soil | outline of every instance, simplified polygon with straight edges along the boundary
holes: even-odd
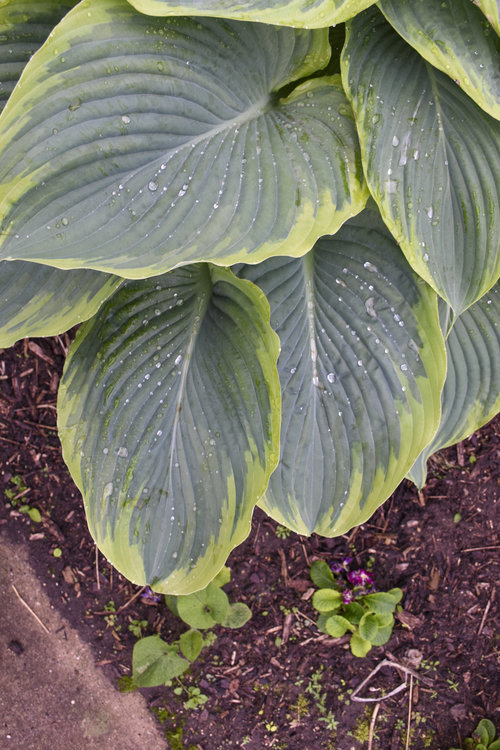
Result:
[[[339,750],[428,748],[440,750],[461,746],[481,717],[491,718],[500,731],[500,643],[498,582],[500,578],[499,500],[500,484],[500,417],[467,440],[432,457],[426,487],[420,492],[406,480],[366,524],[337,539],[306,538],[284,531],[257,509],[250,537],[229,556],[232,580],[225,588],[232,601],[243,601],[252,609],[252,618],[240,631],[215,627],[216,638],[176,686],[141,689],[166,734],[165,747],[210,750],[221,748]],[[120,576],[97,551],[86,527],[81,498],[62,460],[56,427],[56,392],[70,336],[25,341],[0,354],[0,523],[13,540],[28,542],[32,562],[53,603],[91,645],[96,659],[116,686],[119,678],[131,674],[132,652],[140,622],[142,635],[158,634],[171,642],[187,627],[168,610],[162,597],[158,602]],[[370,568],[379,591],[399,586],[404,594],[390,641],[361,659],[352,655],[346,638],[332,639],[316,629],[309,566],[315,560],[338,561],[347,555],[353,557],[352,567]],[[185,705],[195,686],[206,699],[193,709]],[[384,659],[397,666],[382,666],[353,698],[353,693]]]

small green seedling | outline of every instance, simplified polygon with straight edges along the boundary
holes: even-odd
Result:
[[[275,533],[278,538],[281,539],[285,539],[289,537],[291,533],[292,533],[290,529],[279,524],[278,524],[275,529]]]
[[[128,630],[133,633],[136,638],[140,638],[142,634],[142,630],[146,628],[148,624],[146,620],[132,619],[128,626]]]
[[[317,625],[320,630],[334,637],[340,637],[351,631],[350,646],[353,656],[364,657],[372,647],[385,644],[390,638],[394,623],[393,613],[402,597],[402,589],[394,588],[387,592],[374,592],[372,575],[363,569],[349,570],[352,558],[346,557],[342,563],[334,563],[331,568],[322,560],[313,563],[310,573],[313,583],[319,587],[313,596],[312,604],[319,613]]]
[[[251,611],[243,602],[230,603],[227,594],[220,588],[231,580],[230,568],[224,567],[216,577],[205,589],[190,595],[166,596],[166,602],[172,612],[191,627],[172,643],[167,643],[158,635],[140,638],[134,646],[132,660],[132,676],[120,679],[120,687],[122,691],[128,691],[140,687],[171,686],[174,679],[178,679],[198,657],[203,648],[211,645],[217,637],[209,629],[216,625],[232,628],[242,627],[251,617]],[[199,694],[189,694],[184,706],[197,709],[204,701]],[[207,634],[203,636],[200,630],[209,630]]]
[[[494,724],[488,719],[482,719],[479,722],[471,737],[464,740],[464,750],[500,750],[500,738],[496,739],[496,730]],[[450,750],[460,750],[456,748],[450,748]]]
[[[165,596],[166,603],[172,612],[192,628],[196,628],[202,630],[211,628],[217,625],[230,628],[240,628],[251,618],[251,611],[243,602],[230,603],[227,595],[221,587],[230,582],[230,568],[223,567],[217,576],[210,582],[206,588],[192,594],[175,596],[169,595]]]
[[[36,508],[24,503],[22,500],[29,491],[21,475],[15,475],[10,478],[10,483],[15,486],[6,488],[4,491],[5,496],[10,503],[12,507],[17,509],[20,513],[27,514],[33,522],[38,523],[42,522],[42,517],[40,511]]]

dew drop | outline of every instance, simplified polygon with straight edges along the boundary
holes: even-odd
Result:
[[[120,447],[117,452],[117,456],[125,458],[128,457],[128,451],[126,447]]]
[[[156,191],[158,188],[158,184],[156,181],[152,180],[148,183],[148,189],[152,192]]]
[[[331,372],[327,374],[327,379],[330,383],[334,383],[335,379],[335,374],[332,372]]]
[[[131,118],[127,115],[123,115],[121,118],[121,119],[124,124],[128,124],[131,122]]]

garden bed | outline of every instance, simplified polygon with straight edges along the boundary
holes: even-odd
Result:
[[[290,750],[348,750],[372,747],[387,750],[458,747],[482,717],[490,717],[500,729],[499,618],[500,542],[498,532],[500,472],[500,421],[498,417],[470,439],[432,458],[427,486],[421,492],[405,481],[368,522],[337,539],[305,538],[285,531],[257,509],[251,535],[229,558],[232,580],[225,588],[233,601],[243,601],[251,608],[253,617],[241,630],[215,629],[217,641],[202,653],[174,692],[172,687],[147,688],[142,692],[162,723],[170,748],[286,748]],[[119,678],[130,674],[132,651],[137,636],[158,633],[168,642],[179,636],[186,626],[169,611],[164,602],[122,578],[97,551],[86,526],[81,499],[63,463],[56,428],[56,393],[69,336],[26,341],[0,353],[0,523],[13,539],[29,543],[31,561],[55,605],[93,647],[96,660],[116,684]],[[309,566],[315,560],[338,561],[348,555],[356,568],[370,568],[378,591],[398,586],[404,591],[391,641],[360,659],[351,655],[346,637],[333,640],[316,629]],[[357,695],[371,701],[354,701],[350,696],[384,659],[400,666],[381,668]],[[406,681],[406,687],[387,699],[383,697]]]

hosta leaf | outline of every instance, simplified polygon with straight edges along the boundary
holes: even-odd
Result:
[[[276,520],[302,534],[339,535],[366,520],[397,486],[438,427],[440,411],[440,395],[446,368],[444,344],[439,325],[436,294],[413,272],[375,210],[371,208],[345,224],[334,236],[321,239],[304,259],[273,259],[253,267],[246,266],[238,272],[257,283],[265,292],[271,305],[271,324],[280,337],[282,349],[278,362],[282,393],[281,459],[260,506]]]
[[[377,0],[272,0],[245,0],[238,2],[231,0],[186,0],[179,2],[172,0],[129,0],[133,6],[143,13],[160,16],[181,15],[212,16],[235,19],[243,21],[254,21],[271,24],[313,28],[334,25],[345,21],[373,4]]]
[[[1,3],[0,24],[0,112],[2,111],[27,62],[34,53],[46,40],[53,28],[66,13],[76,4],[77,0],[25,0],[5,0]]]
[[[121,278],[89,270],[62,271],[58,269],[22,261],[1,261],[0,266],[0,347],[8,347],[23,337],[50,336],[57,335],[94,315],[102,304],[119,286],[123,282]]]
[[[63,268],[87,267],[132,278],[151,276],[194,261],[211,260],[222,266],[241,260],[255,262],[275,254],[303,255],[323,232],[334,232],[348,217],[360,211],[367,199],[352,113],[338,76],[310,79],[280,99],[282,87],[325,66],[330,54],[327,29],[310,31],[212,19],[154,18],[138,13],[124,0],[85,0],[63,19],[46,45],[32,59],[0,119],[0,254],[3,259],[33,260]]]
[[[479,7],[499,35],[500,35],[500,0],[473,0],[475,4]]]
[[[495,287],[456,320],[446,342],[448,358],[448,371],[442,395],[442,414],[440,426],[433,439],[418,458],[408,475],[417,486],[422,487],[426,478],[426,463],[429,456],[441,449],[465,439],[491,419],[500,411],[500,282]]]
[[[248,535],[253,507],[266,488],[270,473],[277,463],[280,395],[276,364],[278,342],[269,325],[269,307],[259,289],[236,278],[230,271],[199,263],[150,280],[125,282],[92,320],[82,325],[69,352],[59,391],[59,428],[64,457],[83,495],[89,527],[102,552],[129,580],[148,585],[163,593],[187,594],[205,587],[221,568],[231,550]]]
[[[405,40],[415,48],[421,56],[452,78],[481,107],[495,118],[500,119],[500,38],[494,33],[481,11],[469,0],[389,0],[379,0],[378,6],[391,24]]]
[[[379,205],[382,215],[413,267],[452,307],[457,315],[482,296],[497,280],[500,273],[500,182],[500,122],[492,118],[481,109],[448,77],[428,64],[396,34],[377,10],[369,10],[348,23],[347,40],[342,57],[343,79],[356,115],[366,176],[372,193]]]

